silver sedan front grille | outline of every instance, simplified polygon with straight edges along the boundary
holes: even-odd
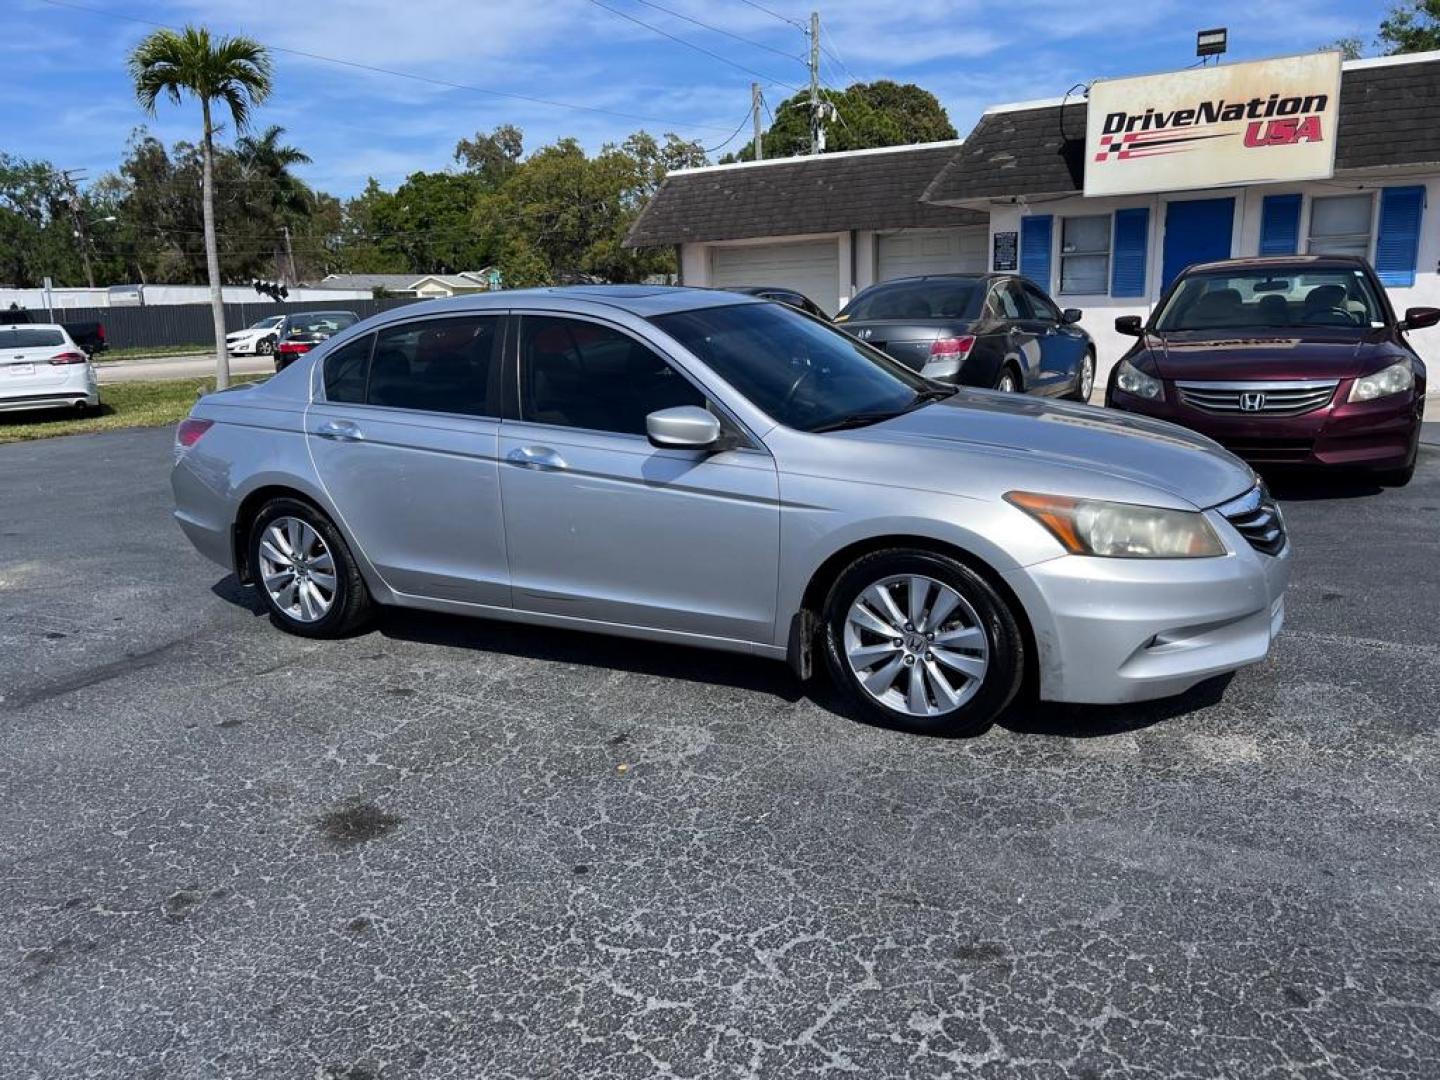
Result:
[[[1316,410],[1330,403],[1339,380],[1259,382],[1238,381],[1228,382],[1176,382],[1180,398],[1185,405],[1208,413],[1245,415],[1293,416]]]
[[[1284,520],[1279,508],[1263,483],[1259,483],[1246,494],[1216,508],[1251,546],[1264,554],[1276,555],[1285,548],[1286,534]]]

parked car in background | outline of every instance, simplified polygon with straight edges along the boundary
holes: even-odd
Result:
[[[16,307],[0,312],[0,325],[61,325],[70,340],[89,356],[104,352],[108,347],[104,325],[98,321],[74,321],[55,324],[41,318],[39,313]]]
[[[276,332],[277,342],[275,349],[275,370],[279,372],[316,345],[359,321],[358,315],[350,311],[338,310],[297,313],[285,316]]]
[[[278,332],[285,319],[285,315],[273,315],[260,320],[245,329],[228,333],[226,337],[227,351],[234,355],[271,355],[275,350],[278,339]]]
[[[57,408],[69,408],[81,412],[99,407],[100,399],[95,371],[89,357],[61,324],[0,323],[0,411]]]
[[[1350,256],[1308,256],[1228,260],[1189,267],[1171,286],[1145,325],[1136,315],[1116,319],[1116,330],[1140,338],[1111,372],[1105,402],[1114,408],[1173,421],[1203,432],[1254,464],[1357,467],[1378,472],[1387,483],[1407,483],[1415,468],[1426,386],[1426,368],[1405,333],[1440,322],[1440,309],[1416,307],[1397,319],[1381,284],[1366,260]]]
[[[856,339],[787,306],[702,288],[576,287],[474,295],[383,313],[341,334],[269,381],[203,397],[177,431],[173,485],[178,523],[200,551],[257,588],[277,627],[306,637],[336,637],[362,624],[377,603],[704,646],[787,660],[803,678],[818,660],[871,719],[921,730],[969,733],[990,723],[1030,677],[1046,699],[1114,703],[1175,694],[1209,676],[1261,660],[1281,622],[1290,555],[1280,517],[1249,467],[1204,438],[1168,425],[1085,407],[941,386]]]
[[[787,304],[820,319],[830,322],[830,316],[815,303],[802,293],[789,288],[769,286],[732,286],[724,290]]]
[[[1089,335],[1077,325],[1083,313],[1075,308],[1060,310],[1038,286],[1023,277],[1003,274],[948,274],[890,280],[860,291],[834,320],[847,332],[887,352],[902,363],[928,377],[951,383],[1087,401],[1092,391],[1096,367],[1096,349]]]

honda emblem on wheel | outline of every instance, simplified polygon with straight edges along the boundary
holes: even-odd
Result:
[[[1240,395],[1239,403],[1241,410],[1250,412],[1263,411],[1266,400],[1265,394],[1261,392],[1245,392]]]

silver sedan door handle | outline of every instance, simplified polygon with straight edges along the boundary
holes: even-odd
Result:
[[[566,463],[559,453],[551,448],[543,446],[526,446],[510,450],[506,456],[507,462],[521,467],[540,470],[562,470],[566,468]]]
[[[363,434],[356,424],[350,421],[332,420],[321,424],[317,429],[316,433],[318,437],[337,441],[354,442],[363,440]]]

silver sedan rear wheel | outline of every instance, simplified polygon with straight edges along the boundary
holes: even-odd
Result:
[[[978,613],[954,587],[929,576],[914,574],[888,576],[863,589],[849,607],[844,626],[844,653],[852,673],[864,691],[880,705],[912,717],[939,717],[961,708],[981,690],[989,664],[989,645]]]
[[[276,608],[289,617],[303,623],[316,623],[329,613],[335,601],[337,586],[336,570],[333,556],[320,533],[309,524],[297,517],[281,516],[268,523],[259,542],[259,568],[262,584]]]

